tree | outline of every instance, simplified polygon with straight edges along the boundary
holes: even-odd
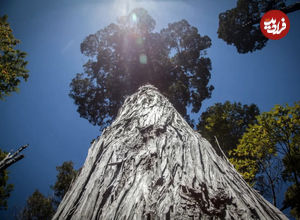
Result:
[[[300,9],[300,2],[295,3],[288,6],[285,4],[286,0],[238,0],[235,8],[225,11],[227,12],[220,13],[219,20],[218,37],[222,39],[230,45],[234,45],[239,53],[246,53],[261,49],[265,46],[268,40],[261,32],[259,24],[261,18],[264,13],[270,10],[280,10],[286,13],[293,12]]]
[[[292,184],[287,190],[285,194],[285,199],[283,203],[284,205],[284,207],[291,207],[291,209],[290,213],[297,219],[299,219],[300,217],[300,205],[299,201],[300,193],[300,189],[296,184]]]
[[[20,160],[24,158],[24,155],[20,154],[20,152],[24,150],[27,146],[28,145],[25,145],[21,147],[14,153],[13,154],[4,152],[0,148],[0,209],[7,209],[7,199],[9,198],[10,194],[13,189],[13,185],[7,183],[8,177],[8,172],[6,169],[13,164]]]
[[[269,112],[265,112],[257,117],[257,124],[251,125],[244,134],[238,146],[231,154],[234,157],[230,160],[235,166],[238,171],[242,174],[247,182],[254,184],[258,176],[264,174],[269,180],[268,184],[274,192],[278,178],[270,173],[274,168],[270,163],[279,158],[284,166],[281,170],[281,173],[284,179],[295,184],[286,194],[285,204],[289,204],[292,208],[300,206],[298,202],[289,203],[288,200],[294,197],[290,194],[294,192],[297,193],[299,188],[300,166],[299,158],[300,154],[300,103],[295,103],[295,106],[283,106],[277,105]],[[274,176],[276,181],[272,181]],[[267,176],[270,174],[271,177]]]
[[[27,54],[19,50],[14,49],[16,45],[21,42],[15,38],[12,32],[12,30],[7,20],[7,16],[5,15],[0,17],[0,100],[4,100],[4,97],[8,96],[12,92],[18,91],[18,86],[22,77],[26,81],[29,76],[28,72],[25,68],[27,63],[24,59]],[[13,189],[13,184],[7,184],[8,175],[5,169],[16,162],[22,159],[25,156],[18,154],[27,147],[22,146],[13,154],[6,154],[0,150],[0,208],[7,209],[7,200],[10,195],[10,193]]]
[[[209,108],[201,114],[201,118],[197,126],[198,129],[201,135],[208,140],[219,154],[220,156],[220,152],[219,148],[215,142],[215,135],[222,146],[221,147],[225,154],[228,156],[230,151],[237,147],[238,141],[242,136],[249,124],[253,124],[256,123],[256,116],[259,115],[259,111],[258,107],[254,104],[248,105],[243,105],[240,103],[231,103],[227,101],[223,103],[217,103]]]
[[[164,219],[168,220],[173,219],[287,219],[278,209],[273,206],[248,185],[226,159],[218,156],[209,143],[191,128],[170,102],[154,86],[147,85],[142,87],[135,93],[126,99],[117,117],[110,127],[106,128],[102,133],[101,137],[93,142],[80,173],[66,194],[59,206],[52,220],[63,219]]]
[[[28,62],[23,59],[26,57],[26,53],[19,50],[14,49],[16,45],[21,42],[15,38],[12,32],[12,29],[7,21],[7,17],[5,14],[2,18],[0,15],[0,99],[4,99],[4,97],[9,95],[12,92],[18,91],[18,85],[20,84],[22,77],[26,81],[29,76],[28,72],[25,68]]]
[[[34,219],[39,220],[39,219],[44,220],[51,219],[57,207],[62,199],[76,176],[77,172],[73,167],[73,161],[65,161],[61,166],[57,166],[56,169],[58,173],[56,177],[57,177],[55,184],[51,188],[54,192],[54,197],[46,197],[41,193],[37,190],[28,198],[27,203],[25,207],[22,211],[17,218],[21,220],[30,220]]]
[[[7,199],[9,198],[10,194],[13,189],[13,185],[7,183],[8,179],[8,173],[5,169],[1,169],[3,170],[0,170],[0,210],[3,209],[7,209]],[[7,153],[3,152],[0,148],[0,161],[6,157]]]
[[[214,86],[208,85],[210,79],[211,61],[206,55],[206,49],[211,46],[211,39],[207,36],[201,36],[196,28],[192,26],[185,20],[169,24],[167,28],[163,29],[158,33],[153,31],[155,26],[155,22],[145,9],[134,9],[129,15],[120,17],[117,24],[113,23],[91,35],[87,36],[81,44],[81,52],[90,59],[84,65],[84,73],[78,73],[72,81],[70,85],[71,89],[70,96],[78,107],[78,111],[81,117],[88,119],[93,125],[99,125],[101,129],[110,124],[115,117],[125,98],[142,85],[150,83],[158,87],[162,93],[168,97],[178,111],[189,121],[186,108],[190,104],[193,112],[199,112],[203,100],[210,97]]]
[[[35,190],[35,192],[29,197],[27,201],[26,206],[18,218],[24,220],[50,220],[52,217],[55,211],[52,204],[52,199],[46,197],[41,193],[37,190]]]
[[[76,176],[77,175],[77,171],[73,168],[73,162],[71,161],[65,161],[61,166],[57,166],[56,169],[58,173],[56,177],[57,177],[57,179],[53,187],[52,185],[51,187],[54,191],[55,198],[54,200],[57,206],[63,198],[65,194],[69,188],[72,182]]]

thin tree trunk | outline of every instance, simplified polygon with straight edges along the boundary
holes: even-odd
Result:
[[[277,198],[276,200],[276,195],[274,187],[274,186],[273,182],[271,185],[273,200],[273,204],[276,208],[277,206],[277,200],[276,202]]]
[[[269,183],[271,188],[272,196],[273,204],[276,208],[277,206],[277,202],[275,189],[274,182],[272,179],[271,175],[266,171],[267,176],[269,180]]]
[[[279,210],[267,201],[247,184],[228,161],[217,155],[210,143],[188,125],[167,99],[153,86],[147,85],[140,88],[137,92],[126,99],[115,120],[110,127],[106,128],[99,139],[95,140],[89,150],[88,155],[79,175],[62,200],[53,219],[75,220],[82,219],[101,219],[105,220],[120,219],[167,219],[287,219]]]

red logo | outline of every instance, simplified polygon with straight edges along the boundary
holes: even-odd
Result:
[[[273,40],[278,40],[282,38],[288,33],[290,26],[290,22],[286,14],[279,10],[271,10],[264,14],[264,15],[261,19],[260,24],[260,28],[265,37],[266,37]]]

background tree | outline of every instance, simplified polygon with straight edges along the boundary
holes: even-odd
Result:
[[[15,38],[12,32],[12,30],[7,20],[7,16],[5,15],[0,17],[0,100],[3,100],[5,96],[8,96],[11,92],[18,91],[18,86],[22,78],[26,81],[29,76],[28,72],[25,68],[27,63],[24,59],[27,54],[18,50],[14,49],[16,45],[21,42]],[[22,146],[14,154],[10,154],[4,153],[0,148],[0,209],[7,209],[7,200],[10,195],[10,193],[13,189],[13,184],[7,184],[8,177],[8,173],[5,169],[9,166],[23,158],[25,156],[18,154],[28,146]]]
[[[266,112],[257,117],[257,124],[251,125],[241,139],[237,149],[233,150],[231,154],[232,156],[231,161],[235,167],[243,176],[248,183],[254,184],[260,175],[267,175],[268,185],[275,190],[276,185],[276,181],[272,183],[272,178],[269,178],[266,172],[274,170],[274,168],[271,162],[279,158],[284,166],[281,170],[282,175],[284,180],[294,183],[293,184],[286,193],[285,202],[285,208],[288,206],[292,207],[293,213],[291,214],[299,216],[299,200],[295,201],[295,196],[299,195],[300,159],[300,103],[295,103],[295,106],[284,106],[276,105],[270,112]]]
[[[261,32],[259,24],[260,20],[264,13],[270,10],[280,10],[286,13],[289,13],[300,9],[300,2],[294,3],[290,5],[286,5],[287,0],[238,0],[235,8],[225,11],[227,12],[220,13],[219,20],[218,37],[222,39],[230,45],[234,45],[239,53],[245,53],[252,52],[256,50],[261,49],[265,46],[268,40]]]
[[[263,195],[268,198],[272,200],[274,206],[278,207],[277,200],[277,194],[280,193],[282,179],[281,175],[283,167],[282,160],[276,155],[269,155],[271,156],[267,157],[263,160],[262,161],[258,160],[258,165],[260,168],[260,173],[256,175],[256,179],[254,187]]]
[[[55,212],[55,211],[52,204],[52,199],[48,197],[49,198],[46,197],[41,193],[37,190],[28,198],[26,205],[26,206],[18,218],[18,219],[27,220],[50,220]]]
[[[7,209],[7,199],[9,198],[10,194],[13,189],[13,185],[7,183],[8,179],[8,171],[4,170],[0,170],[0,210]],[[6,157],[7,153],[3,152],[0,148],[0,161],[4,159]]]
[[[189,121],[186,108],[190,104],[193,112],[199,112],[203,99],[210,98],[213,87],[208,85],[210,77],[211,63],[210,59],[206,55],[206,49],[211,46],[211,39],[207,36],[200,36],[197,29],[184,20],[170,24],[158,33],[153,31],[155,26],[155,22],[145,9],[135,9],[128,15],[119,18],[117,24],[113,23],[91,35],[87,36],[85,40],[81,43],[81,52],[90,59],[84,65],[84,73],[77,74],[70,84],[71,88],[70,94],[78,108],[77,110],[81,117],[88,119],[93,125],[98,125],[102,128],[108,125],[116,117],[118,110],[126,97],[134,92],[142,85],[148,83],[155,85],[162,93],[168,97],[178,111]]]
[[[11,154],[12,153],[7,153],[3,151],[0,148],[0,210],[3,209],[7,209],[7,199],[9,198],[10,194],[13,189],[13,185],[7,183],[8,177],[8,172],[6,169],[13,164],[20,160],[24,158],[24,155],[19,153],[22,151],[27,148],[28,144],[20,147],[17,151]]]
[[[29,76],[28,72],[25,68],[28,63],[23,59],[26,57],[26,53],[19,50],[14,49],[16,45],[21,42],[15,38],[12,32],[12,29],[7,21],[7,17],[5,14],[2,18],[0,15],[0,99],[4,99],[4,97],[8,95],[12,92],[18,91],[18,86],[22,78],[26,81]]]
[[[214,136],[217,137],[221,147],[224,152],[228,157],[229,151],[237,147],[238,141],[242,136],[249,124],[253,124],[256,123],[256,116],[259,115],[259,111],[258,107],[254,104],[248,105],[243,105],[240,103],[230,103],[228,100],[224,103],[217,103],[209,108],[201,114],[201,118],[197,126],[200,133],[202,135],[212,144],[215,149],[219,154],[221,153],[218,146],[216,144]]]
[[[56,177],[57,178],[55,183],[53,187],[52,185],[51,187],[54,191],[55,198],[53,199],[57,206],[63,198],[64,196],[77,174],[77,171],[74,169],[72,161],[65,161],[61,166],[57,166],[56,169],[58,173]]]
[[[57,207],[61,201],[77,174],[77,171],[74,169],[72,161],[65,161],[61,166],[57,166],[56,169],[58,173],[56,177],[57,177],[55,184],[51,188],[54,192],[54,197],[46,197],[41,193],[37,189],[28,199],[25,207],[17,217],[17,219],[24,220],[30,220],[34,219],[39,220],[44,220],[51,219],[57,208]]]
[[[299,201],[300,195],[300,191],[296,184],[292,184],[287,190],[285,194],[285,199],[283,203],[284,207],[282,208],[291,207],[290,213],[296,218],[299,219],[300,217],[300,205]]]

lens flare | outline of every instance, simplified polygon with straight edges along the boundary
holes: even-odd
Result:
[[[137,19],[138,19],[136,14],[134,12],[131,17],[133,22],[136,23],[137,23]]]
[[[139,58],[140,63],[143,64],[147,64],[147,56],[145,54],[141,54]]]

